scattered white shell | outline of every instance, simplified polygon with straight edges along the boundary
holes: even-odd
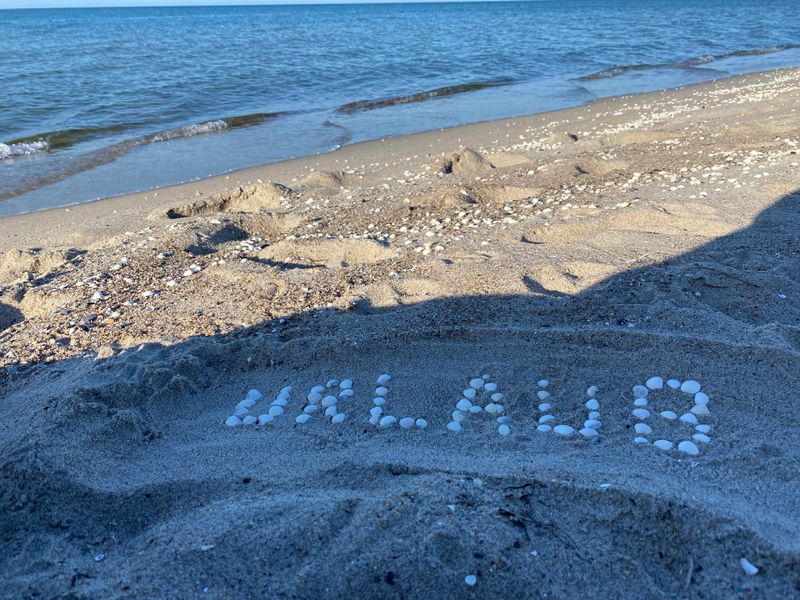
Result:
[[[248,409],[252,407],[256,404],[256,400],[245,399],[238,404],[237,407],[243,407]]]
[[[650,390],[646,386],[638,385],[632,388],[633,393],[635,397],[647,397]]]
[[[659,414],[664,418],[670,420],[674,420],[678,418],[678,415],[673,411],[664,411]]]
[[[711,438],[708,436],[704,434],[700,433],[693,435],[693,439],[698,442],[707,444],[711,442]]]
[[[476,585],[477,581],[477,577],[474,575],[467,575],[464,580],[467,585],[472,586]]]
[[[636,398],[634,401],[634,405],[638,407],[648,406],[648,400],[645,398]]]
[[[386,399],[382,397],[375,397],[373,400],[373,404],[376,406],[381,406],[385,405],[386,401]]]
[[[558,425],[553,428],[553,431],[558,434],[567,437],[571,436],[575,432],[574,428],[568,425],[562,424],[563,425]]]
[[[457,410],[452,412],[451,416],[453,421],[458,422],[460,423],[465,421],[466,419],[466,414],[463,412]]]
[[[304,413],[310,414],[318,411],[319,409],[318,405],[311,404],[309,405],[308,405],[303,409]]]
[[[599,419],[599,418],[601,415],[601,413],[597,411],[592,411],[588,413],[588,418],[591,419]]]
[[[406,418],[401,418],[399,422],[400,426],[401,427],[405,429],[409,429],[413,427],[415,423],[414,419],[410,417],[404,417]]]
[[[505,424],[501,424],[498,428],[498,432],[501,436],[505,436],[509,435],[510,431],[510,427],[509,426]]]
[[[637,423],[634,427],[635,433],[643,435],[650,435],[652,432],[652,428],[648,425],[644,423]]]
[[[380,375],[378,378],[376,383],[381,386],[384,386],[390,382],[392,378],[389,374],[383,373],[385,374]]]
[[[425,428],[428,424],[426,420],[421,418],[418,418],[415,423],[417,427],[421,428]]]
[[[537,431],[544,433],[549,432],[552,430],[552,426],[545,424],[541,424],[537,426]]]
[[[496,414],[498,411],[498,405],[494,403],[488,403],[484,408],[485,411],[490,414]]]
[[[324,414],[326,416],[332,417],[333,416],[337,414],[337,407],[335,406],[330,406],[325,409]]]
[[[594,419],[589,419],[584,422],[584,427],[587,428],[594,429],[596,430],[601,428],[602,426],[602,422],[598,420]]]
[[[271,415],[267,414],[263,414],[259,416],[258,420],[258,424],[263,426],[264,425],[268,423],[273,421],[274,419]]]
[[[632,415],[637,418],[641,420],[647,419],[651,413],[647,409],[641,408],[637,408],[632,411]]]
[[[706,404],[696,404],[691,410],[692,413],[698,416],[705,416],[711,414]]]
[[[258,420],[255,416],[250,415],[245,417],[242,421],[243,425],[252,425],[256,424]]]
[[[655,376],[650,378],[646,381],[646,387],[652,390],[658,390],[663,388],[664,384],[663,378]]]
[[[496,391],[498,387],[497,383],[491,382],[493,383],[486,383],[484,387],[487,392],[494,392]]]
[[[288,405],[288,399],[284,398],[278,398],[272,402],[270,406],[279,406],[284,407]]]
[[[251,401],[254,403],[260,400],[263,396],[259,390],[255,389],[252,389],[247,392],[246,400]]]
[[[472,404],[468,399],[464,398],[461,398],[456,405],[456,407],[458,410],[466,412],[470,410],[473,405]]]
[[[388,394],[389,390],[385,387],[379,387],[375,389],[375,395],[380,396],[385,396]]]
[[[671,441],[662,439],[660,440],[655,441],[653,445],[662,450],[667,451],[673,448],[673,444]]]
[[[382,408],[378,406],[374,407],[370,410],[370,412],[371,416],[375,417],[379,417],[383,412]]]
[[[508,416],[502,416],[497,418],[497,422],[500,424],[507,424],[512,422],[512,418]]]
[[[461,431],[462,427],[460,423],[456,421],[452,421],[446,425],[447,429],[451,431],[456,432]]]
[[[325,408],[331,407],[336,405],[338,401],[337,397],[331,396],[325,396],[321,401],[321,405]]]
[[[552,408],[552,404],[548,403],[543,403],[539,404],[538,409],[543,412],[548,410]]]
[[[503,394],[499,392],[495,392],[490,397],[492,401],[497,402],[503,399],[504,395]]]
[[[691,394],[695,394],[700,391],[701,387],[700,383],[694,380],[688,380],[681,383],[680,390],[683,392]]]
[[[313,403],[319,402],[322,398],[322,396],[319,392],[313,391],[312,392],[308,394],[307,398],[308,402]]]
[[[545,379],[544,379],[537,381],[537,384],[539,387],[544,388],[548,386],[549,385],[549,381]]]
[[[237,406],[234,410],[234,411],[233,415],[237,417],[242,417],[248,413],[249,412],[247,408],[243,406]]]
[[[295,418],[297,424],[304,424],[306,423],[312,418],[310,414],[302,414]]]
[[[469,408],[469,412],[473,414],[483,412],[483,408],[479,405],[473,405]]]
[[[710,401],[708,395],[703,392],[697,392],[694,396],[694,400],[696,404],[706,404]]]
[[[229,426],[230,427],[236,427],[242,425],[242,420],[238,418],[240,417],[234,416],[229,416],[225,421],[225,425]]]
[[[677,380],[673,379],[671,379],[667,381],[667,385],[672,389],[676,389],[680,388],[681,384],[681,382]]]
[[[759,569],[749,562],[746,558],[742,557],[739,562],[745,574],[749,576],[755,576],[759,571]]]
[[[699,448],[692,442],[687,440],[683,440],[678,445],[678,450],[692,456],[696,456],[699,455]]]
[[[646,438],[642,437],[637,437],[633,440],[635,444],[647,444],[648,442],[648,440]]]
[[[538,419],[538,423],[541,424],[547,423],[556,419],[553,415],[543,415]]]
[[[327,389],[328,388],[333,388],[338,386],[339,384],[339,380],[335,379],[330,379],[326,384]]]
[[[596,429],[587,427],[586,427],[579,430],[579,434],[580,434],[585,437],[596,437],[599,435]]]
[[[280,390],[279,395],[284,395],[284,394],[288,396],[291,392],[292,390],[292,386],[288,385],[289,386],[285,386]]]
[[[590,410],[598,410],[600,407],[599,403],[596,399],[592,398],[585,403],[586,408]]]
[[[310,391],[311,394],[322,394],[326,391],[324,386],[320,385],[318,385],[313,387]]]
[[[476,390],[480,389],[484,386],[485,382],[483,378],[473,378],[469,383],[470,387]]]
[[[354,392],[351,388],[347,388],[340,392],[338,395],[339,398],[346,398],[354,396]]]
[[[353,380],[349,379],[344,379],[346,380],[342,380],[339,384],[339,388],[343,390],[352,389],[353,385]]]
[[[281,406],[271,406],[269,409],[268,414],[273,417],[279,416],[283,414],[285,409]]]
[[[333,424],[338,424],[342,423],[345,419],[347,414],[343,413],[338,413],[332,417],[331,422]]]
[[[699,424],[697,418],[694,414],[690,413],[684,413],[686,414],[681,415],[679,419],[681,421],[690,424],[695,425]]]
[[[695,430],[701,433],[707,434],[712,430],[711,426],[706,424],[696,425]]]
[[[468,388],[463,391],[463,396],[470,400],[472,400],[476,398],[477,393],[475,389],[473,388]]]
[[[380,419],[379,424],[381,428],[387,428],[392,426],[397,423],[397,418],[388,414]]]
[[[539,390],[536,395],[540,400],[544,400],[548,399],[551,395],[549,391],[543,390]]]
[[[590,398],[594,398],[599,390],[598,386],[594,385],[593,385],[586,389],[586,395]]]

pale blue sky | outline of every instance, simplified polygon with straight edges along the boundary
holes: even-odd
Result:
[[[100,7],[115,6],[119,7],[132,6],[170,6],[213,5],[246,5],[275,4],[301,4],[352,3],[365,3],[385,1],[403,1],[401,0],[271,0],[267,1],[261,0],[0,0],[0,9],[9,8],[54,8],[77,7]],[[440,0],[411,0],[415,1],[442,1]]]

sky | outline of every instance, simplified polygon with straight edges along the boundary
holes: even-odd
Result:
[[[285,4],[340,3],[360,3],[386,1],[386,0],[244,0],[0,0],[0,9],[15,8],[51,8],[115,6],[119,7],[130,6],[170,6],[193,5],[234,5]],[[441,1],[439,0],[412,0],[416,1]],[[390,1],[401,1],[403,0],[387,0]]]

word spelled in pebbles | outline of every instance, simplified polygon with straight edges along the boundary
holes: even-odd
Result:
[[[472,378],[469,382],[469,386],[462,391],[462,397],[456,402],[455,409],[451,414],[451,420],[446,427],[449,431],[457,432],[462,430],[465,422],[470,415],[484,413],[496,418],[499,425],[497,429],[498,434],[504,437],[512,433],[509,425],[511,418],[502,414],[506,408],[500,403],[504,396],[499,390],[499,384],[491,379],[490,374],[484,374],[480,377]]]
[[[711,430],[711,426],[699,422],[699,418],[711,415],[708,407],[709,396],[701,390],[701,384],[694,380],[681,381],[674,379],[665,380],[657,375],[648,379],[644,385],[637,385],[632,388],[634,407],[630,414],[641,422],[652,415],[646,407],[662,402],[664,397],[681,395],[682,399],[691,395],[693,406],[687,411],[681,413],[668,409],[657,412],[662,419],[676,423],[681,429],[688,427],[692,428],[688,433],[678,432],[678,439],[657,439],[652,445],[664,451],[669,451],[676,447],[678,451],[692,456],[699,456],[701,445],[711,443],[711,438],[707,435]],[[637,435],[633,442],[638,445],[648,445],[654,428],[649,425],[639,422],[634,425],[634,430]]]
[[[388,385],[392,378],[390,374],[384,373],[379,376],[376,381],[377,386],[374,391],[373,407],[370,410],[369,424],[376,426],[381,429],[385,429],[390,428],[397,424],[403,429],[411,429],[415,427],[422,428],[427,427],[427,421],[424,419],[407,416],[399,418],[390,414],[384,414],[384,409],[386,406],[390,392]]]
[[[564,437],[571,437],[576,431],[581,436],[588,439],[597,438],[602,425],[599,401],[596,397],[599,391],[598,386],[592,384],[586,391],[587,400],[584,405],[588,412],[582,426],[574,427],[565,423],[557,424],[555,416],[550,412],[554,405],[550,402],[541,402],[538,406],[538,411],[542,413],[538,418],[537,432],[546,433],[552,432]],[[548,391],[540,388],[536,393],[537,400],[551,400],[552,394]],[[549,386],[549,380],[543,379],[536,384],[541,388]]]
[[[249,414],[250,411],[263,396],[259,390],[252,389],[247,392],[245,399],[238,403],[234,410],[232,415],[225,420],[224,424],[230,427],[237,427],[243,425],[253,425],[257,424],[262,425],[266,424],[271,419],[262,421],[261,417]]]

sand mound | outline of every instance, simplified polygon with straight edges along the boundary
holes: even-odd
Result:
[[[337,188],[361,181],[361,178],[355,176],[341,171],[326,171],[314,171],[307,175],[301,182],[302,185],[315,188]]]
[[[193,203],[169,209],[166,214],[168,218],[175,219],[201,215],[221,213],[252,213],[280,208],[281,202],[292,194],[292,190],[280,184],[272,183],[243,186],[233,191],[223,193],[208,199],[199,200]]]
[[[78,250],[54,251],[30,250],[20,250],[14,249],[0,255],[0,283],[10,283],[21,279],[26,280],[34,278],[34,276],[46,274],[62,266],[80,254]]]
[[[575,165],[575,169],[578,175],[603,176],[615,172],[623,172],[628,170],[630,166],[627,162],[616,160],[606,160],[594,158],[587,158]]]
[[[490,154],[487,159],[497,168],[509,167],[529,163],[530,160],[527,156],[520,154],[505,152]]]
[[[353,240],[345,239],[333,240],[323,239],[310,241],[295,241],[289,240],[276,243],[262,250],[259,254],[260,259],[282,264],[289,267],[310,267],[325,266],[331,268],[372,263],[392,258],[396,255],[393,250],[376,242],[368,240]]]
[[[438,170],[442,173],[447,174],[459,174],[470,175],[487,172],[495,168],[493,164],[476,151],[469,148],[465,148],[446,157],[437,163]]]

